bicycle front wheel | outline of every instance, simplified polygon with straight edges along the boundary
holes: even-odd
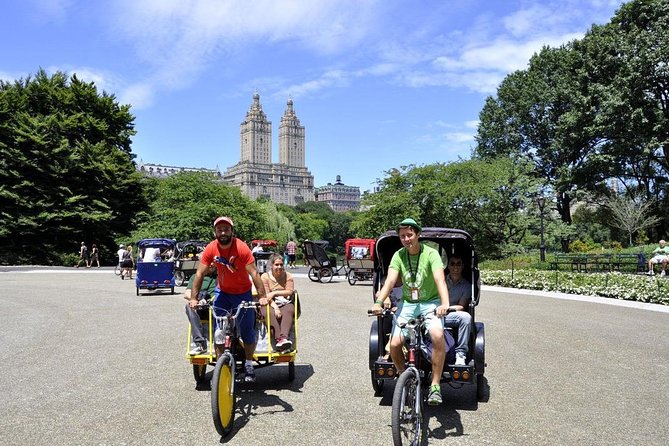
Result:
[[[229,434],[232,430],[235,413],[236,397],[236,392],[234,380],[235,366],[234,360],[231,354],[225,352],[218,360],[215,367],[211,385],[211,399],[213,420],[217,432],[223,437]]]
[[[418,394],[420,383],[415,372],[409,369],[402,373],[397,381],[393,395],[392,406],[392,427],[393,445],[398,446],[409,445],[414,446],[418,446],[422,444],[423,436],[423,425],[421,403]]]
[[[116,267],[115,268],[114,273],[117,277],[118,276],[121,274],[121,268],[120,264],[117,263]]]

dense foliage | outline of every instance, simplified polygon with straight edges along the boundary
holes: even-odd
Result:
[[[30,262],[43,263],[58,262],[62,253],[77,253],[81,242],[97,243],[103,253],[112,251],[115,238],[129,230],[136,210],[146,208],[146,201],[142,192],[143,177],[136,172],[130,148],[131,136],[135,133],[129,107],[119,105],[113,96],[106,93],[99,94],[94,84],[82,82],[75,75],[69,79],[62,72],[50,76],[40,70],[35,76],[9,83],[0,81],[0,238],[1,262],[24,263]]]

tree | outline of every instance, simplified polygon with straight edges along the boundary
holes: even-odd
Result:
[[[659,221],[658,217],[649,215],[654,205],[651,201],[641,202],[633,197],[621,196],[616,196],[611,199],[607,206],[611,213],[611,219],[610,224],[614,227],[624,230],[628,234],[629,240],[629,246],[632,246],[633,234],[646,228],[651,227]]]
[[[135,209],[146,209],[147,203],[143,190],[144,179],[136,170],[130,146],[134,128],[129,106],[117,104],[114,96],[106,93],[99,94],[93,83],[87,83],[59,72],[50,77],[41,69],[35,76],[9,83],[0,81],[0,249],[5,253],[12,253],[11,262],[58,262],[61,254],[76,251],[82,240],[115,251],[114,240],[119,234],[127,234],[132,225]],[[3,255],[1,259],[10,259],[10,255]]]

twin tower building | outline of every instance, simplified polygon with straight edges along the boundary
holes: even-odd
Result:
[[[245,195],[253,199],[264,197],[276,203],[284,203],[292,206],[307,201],[314,201],[314,178],[305,165],[305,131],[294,111],[292,99],[288,100],[286,109],[281,119],[279,130],[279,163],[272,163],[272,130],[271,123],[262,109],[259,94],[255,92],[252,104],[240,126],[240,161],[235,165],[227,169],[223,175],[223,179],[226,183],[238,186]]]

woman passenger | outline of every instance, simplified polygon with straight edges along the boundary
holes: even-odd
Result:
[[[285,271],[283,256],[277,253],[273,253],[268,260],[271,270],[262,274],[261,279],[265,288],[265,295],[269,301],[270,313],[270,324],[273,330],[277,349],[283,352],[288,351],[292,348],[293,343],[288,337],[291,331],[293,324],[295,312],[295,307],[293,299],[294,287],[294,282],[292,274]],[[261,311],[263,318],[266,318],[267,306],[262,306]]]

